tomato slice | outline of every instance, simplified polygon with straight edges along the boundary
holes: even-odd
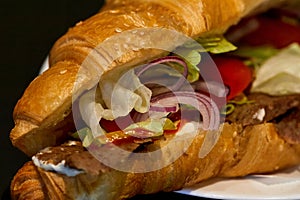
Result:
[[[224,83],[229,89],[230,90],[228,95],[227,96],[227,100],[231,99],[240,94],[247,88],[252,81],[252,75],[253,73],[251,69],[243,63],[243,61],[233,57],[225,56],[217,56],[213,58],[213,59],[218,68]]]
[[[100,124],[103,129],[108,132],[112,132],[119,131],[125,128],[131,124],[132,123],[132,119],[130,115],[126,115],[128,116],[120,117],[114,120],[110,120],[102,119],[100,120]]]

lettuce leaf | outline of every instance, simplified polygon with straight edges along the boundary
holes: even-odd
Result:
[[[256,77],[252,85],[251,92],[261,92],[266,93],[272,95],[286,95],[291,94],[300,93],[300,48],[299,44],[295,43],[279,51],[279,53],[265,61],[263,65],[257,70]]]
[[[215,37],[203,38],[201,37],[196,40],[201,44],[205,51],[215,54],[225,53],[228,52],[233,51],[237,49],[237,47],[228,41],[222,36],[219,36]]]
[[[83,128],[72,134],[72,137],[76,138],[80,138],[82,141],[82,145],[85,147],[91,146],[89,145],[94,141],[94,137],[91,131],[92,130],[87,127]]]
[[[180,55],[181,58],[184,59],[187,65],[188,69],[188,73],[187,80],[192,83],[193,82],[197,81],[199,79],[199,75],[200,69],[199,71],[198,65],[201,61],[201,57],[200,53],[196,50],[192,49],[180,48],[176,50],[176,54]],[[184,69],[179,64],[175,63],[171,65],[177,69],[177,70],[181,71],[183,71],[179,69]]]
[[[99,83],[100,91],[101,89],[102,98],[107,108],[104,110],[102,118],[112,120],[118,117],[124,116],[128,115],[131,110],[134,109],[140,113],[144,113],[148,111],[150,106],[151,90],[142,84],[139,79],[134,72],[134,70],[130,70],[124,74],[116,81],[112,79],[107,80]]]
[[[256,68],[260,66],[268,59],[275,55],[279,52],[279,49],[277,49],[271,46],[242,46],[237,49],[237,50],[230,54],[241,57],[246,59],[245,64],[249,66],[254,67]]]
[[[152,137],[155,137],[163,135],[165,129],[166,130],[176,130],[176,126],[171,120],[167,118],[153,119],[150,118],[150,119],[140,122],[132,124],[123,130],[126,131],[136,129],[144,129],[149,131],[153,133]]]
[[[138,129],[142,129],[147,130],[152,133],[148,135],[148,138],[162,136],[165,130],[177,130],[177,122],[172,122],[170,119],[166,118],[161,118],[159,119],[148,119],[148,120],[132,124],[126,128],[124,130],[126,134],[127,131],[130,135],[130,130]],[[73,138],[79,138],[82,140],[82,144],[84,147],[88,147],[96,140],[102,144],[106,144],[106,140],[100,140],[103,138],[99,137],[94,137],[94,133],[93,135],[91,128],[85,127],[72,134]],[[138,132],[131,136],[138,137]]]
[[[148,111],[150,106],[151,90],[142,84],[139,79],[135,74],[132,69],[124,74],[116,81],[113,79],[108,79],[105,81],[99,81],[99,87],[95,90],[91,90],[86,93],[80,98],[79,103],[79,107],[82,117],[84,121],[91,129],[95,137],[101,134],[105,134],[104,130],[100,127],[99,123],[102,118],[109,120],[113,120],[119,117],[128,115],[133,109],[141,113],[144,113]],[[101,96],[96,94],[98,90]]]
[[[175,53],[177,54],[185,60],[188,66],[188,75],[187,80],[190,82],[194,82],[198,80],[199,78],[199,71],[198,65],[200,64],[201,60],[201,53],[208,52],[215,54],[223,53],[235,50],[238,48],[228,41],[222,36],[214,36],[216,37],[201,38],[201,37],[193,41],[188,42],[181,47],[176,50]]]

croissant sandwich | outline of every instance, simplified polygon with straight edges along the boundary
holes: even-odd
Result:
[[[15,125],[10,134],[12,144],[32,158],[16,174],[11,183],[11,199],[127,199],[136,195],[178,190],[214,177],[240,177],[256,173],[269,173],[300,164],[300,76],[299,72],[300,54],[300,16],[295,7],[299,5],[299,1],[264,0],[108,0],[98,13],[84,21],[79,22],[55,42],[49,54],[49,67],[31,82],[16,105],[13,114]]]

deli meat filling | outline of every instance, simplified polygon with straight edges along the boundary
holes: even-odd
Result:
[[[226,121],[230,123],[237,123],[246,126],[269,122],[275,122],[277,130],[280,136],[287,142],[293,144],[300,144],[300,96],[298,95],[274,96],[270,96],[265,94],[259,93],[253,93],[248,96],[247,97],[250,102],[245,104],[236,106],[234,112],[227,116],[226,117]]]

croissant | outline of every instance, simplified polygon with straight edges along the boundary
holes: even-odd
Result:
[[[169,42],[177,39],[164,35],[141,32],[137,36],[133,30],[148,28],[156,28],[175,31],[193,39],[223,34],[231,27],[247,16],[281,5],[282,0],[188,0],[134,0],[109,0],[97,14],[86,20],[79,22],[64,35],[56,41],[49,54],[49,69],[34,79],[27,88],[15,107],[13,114],[15,125],[10,134],[12,144],[29,156],[34,156],[16,174],[11,183],[11,199],[126,199],[139,194],[148,194],[163,191],[175,191],[213,177],[238,177],[250,174],[272,172],[300,164],[300,143],[290,143],[278,134],[278,128],[274,122],[265,122],[253,125],[225,122],[221,125],[220,136],[210,152],[199,159],[199,150],[209,130],[205,129],[197,131],[190,137],[167,135],[150,141],[142,139],[137,141],[130,147],[120,146],[142,153],[153,152],[162,147],[167,147],[150,163],[158,166],[156,170],[148,170],[149,166],[142,160],[133,160],[129,166],[137,170],[120,170],[99,161],[95,155],[82,146],[85,141],[70,141],[70,133],[74,133],[78,127],[74,123],[76,116],[72,108],[80,96],[95,87],[99,82],[109,80],[139,64],[144,64],[168,54],[165,49],[138,48],[141,41],[151,43],[151,47],[164,44],[166,49],[173,49],[177,43]],[[110,149],[109,143],[99,147],[101,156]],[[293,108],[300,105],[300,99],[296,96],[293,100]],[[114,40],[108,40],[123,33],[131,33],[123,37],[118,37]],[[116,49],[122,49],[124,54],[119,55]],[[112,133],[121,136],[123,131],[117,131]],[[62,173],[57,167],[62,167],[66,173]],[[126,46],[122,45],[126,39]]]

